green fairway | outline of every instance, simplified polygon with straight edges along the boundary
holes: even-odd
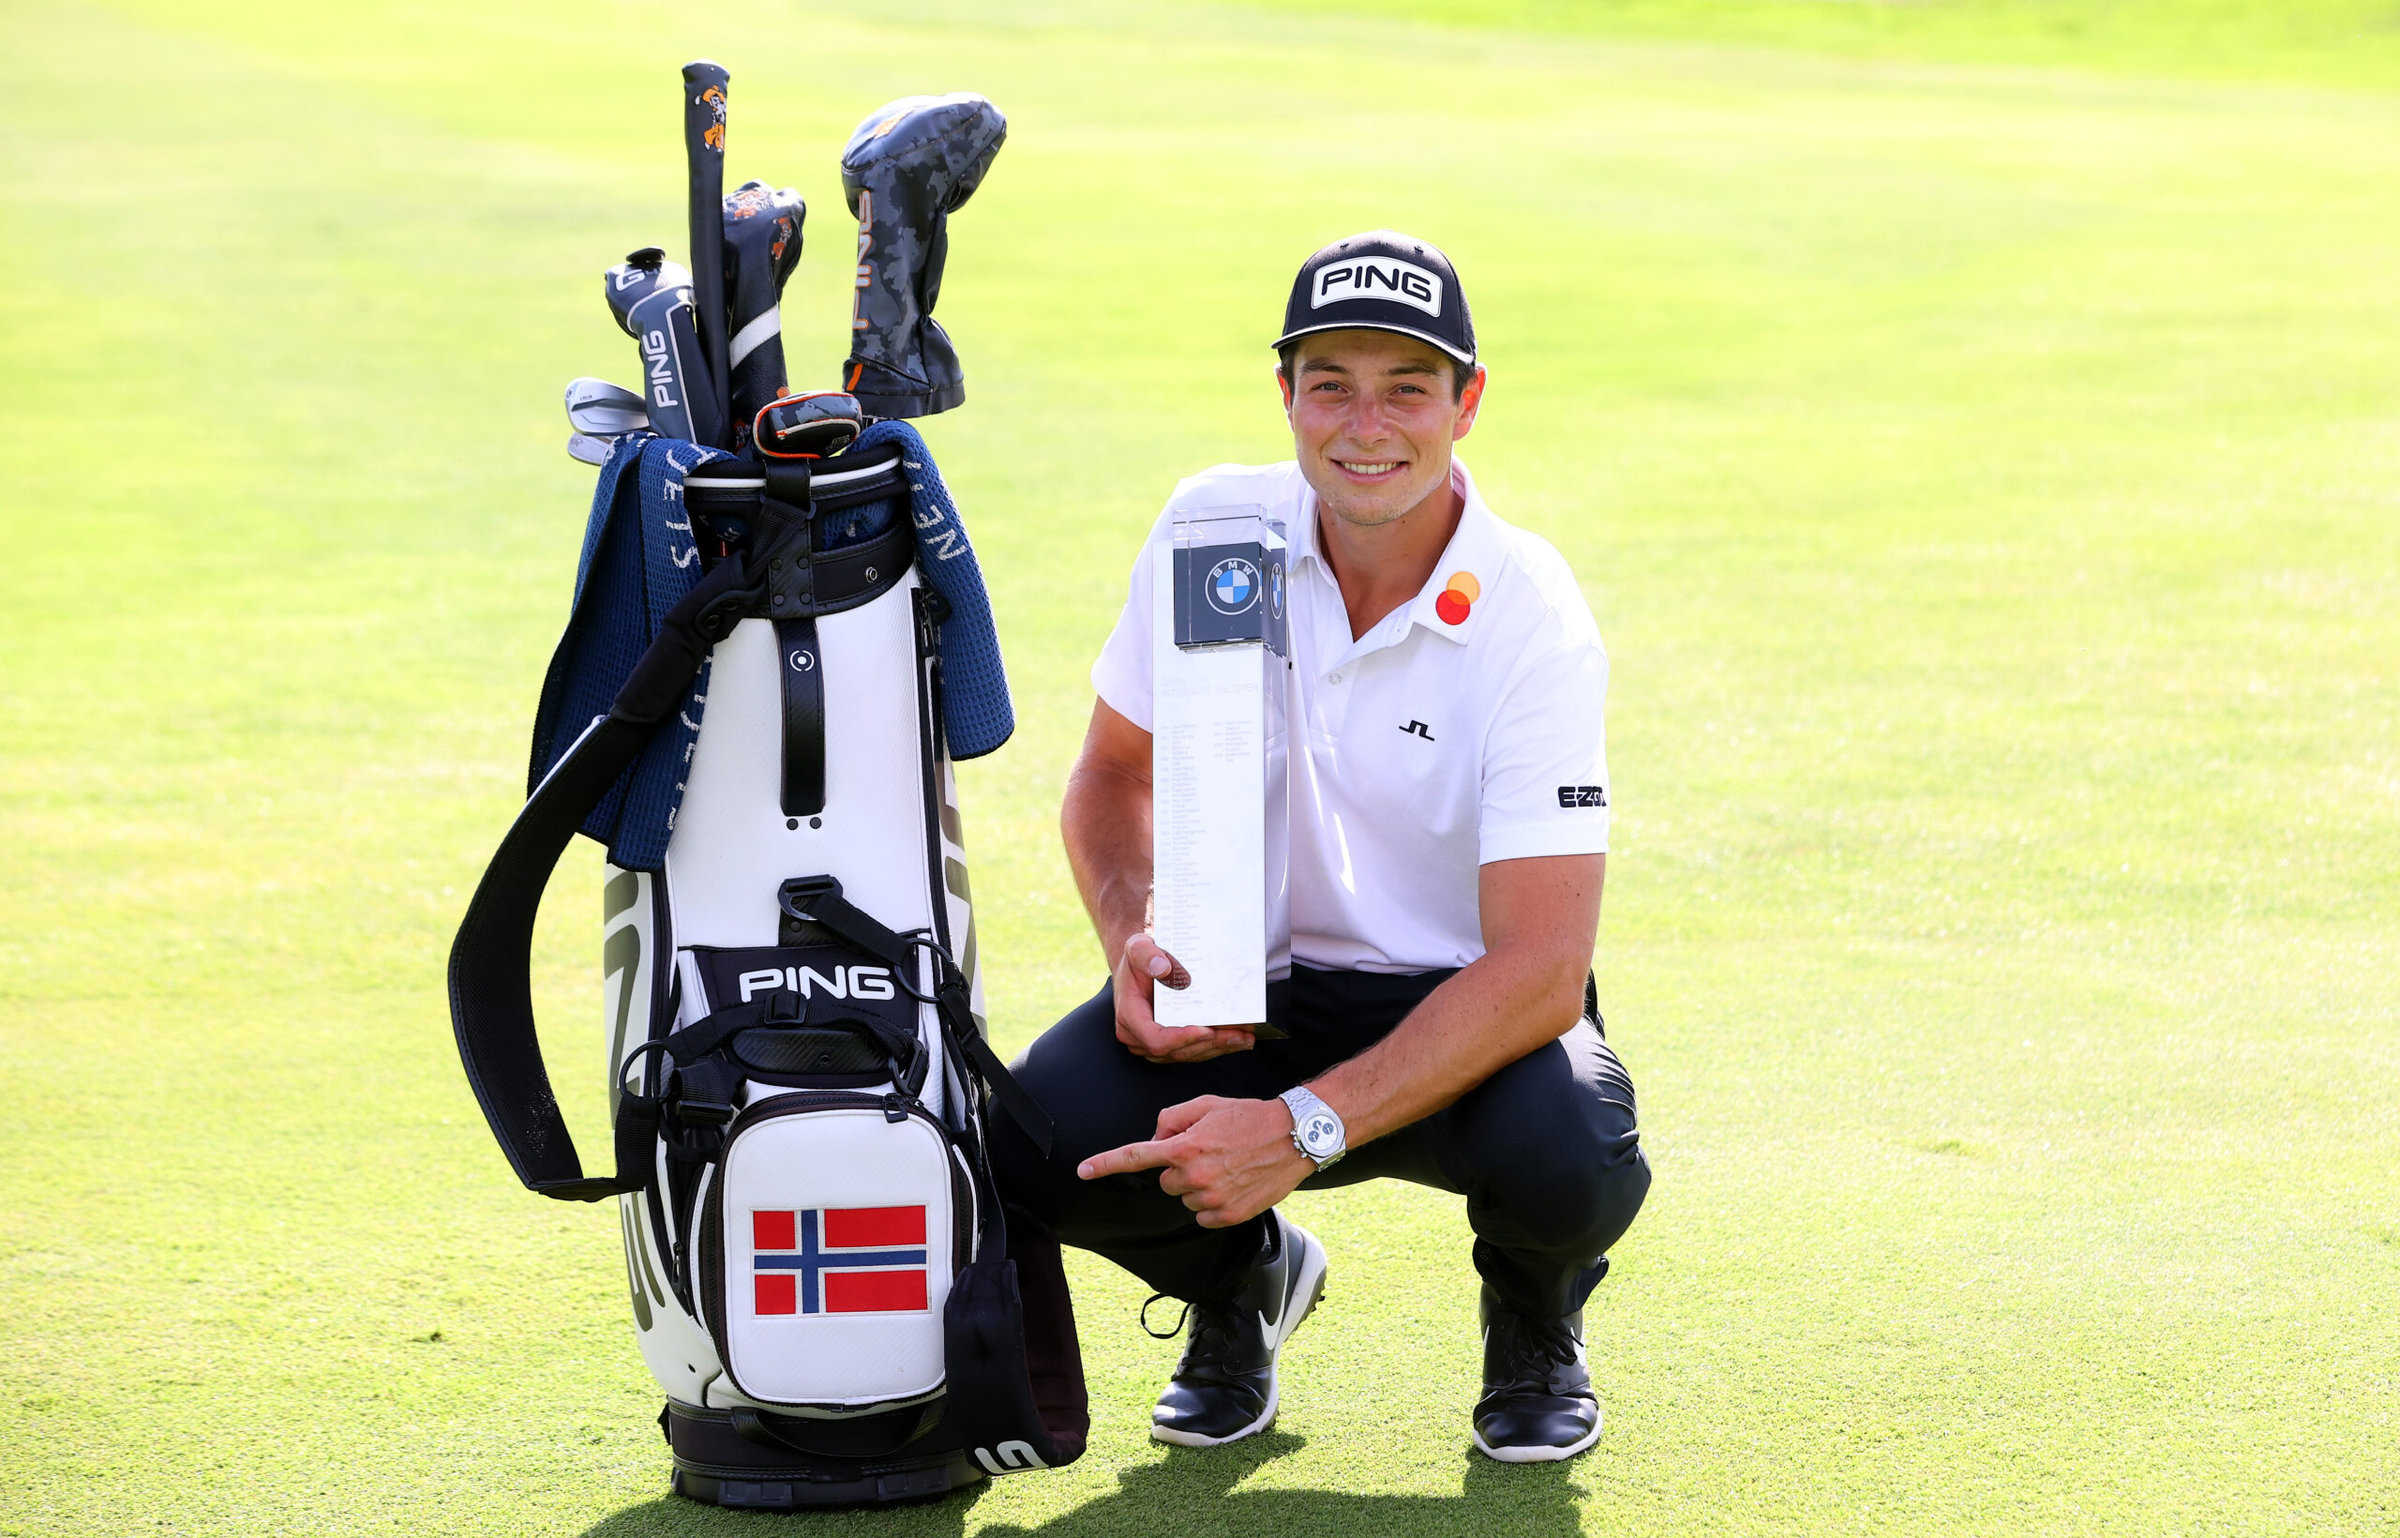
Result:
[[[867,1534],[2394,1533],[2400,1510],[2400,27],[2388,4],[1820,3],[1349,6],[741,8],[700,24],[669,8],[12,5],[0,89],[0,220],[14,256],[0,343],[20,403],[0,418],[0,1051],[16,1112],[0,1130],[0,1534],[760,1534],[773,1523],[668,1500],[655,1389],[633,1348],[613,1212],[539,1201],[511,1180],[456,1066],[441,979],[450,933],[523,788],[526,729],[570,590],[592,473],[563,454],[565,380],[635,373],[598,276],[634,245],[684,246],[676,66],[707,53],[733,71],[730,172],[798,186],[813,213],[784,316],[796,382],[829,385],[844,348],[852,254],[834,155],[864,113],[908,91],[980,89],[1010,114],[1009,145],[953,227],[940,313],[968,367],[968,405],[926,424],[990,577],[1021,724],[1009,747],[960,771],[996,1036],[1011,1053],[1100,980],[1054,827],[1132,548],[1176,479],[1213,462],[1286,457],[1266,352],[1295,263],[1324,239],[1389,223],[1442,242],[1473,300],[1492,386],[1465,455],[1497,511],[1565,551],[1610,643],[1615,839],[1598,966],[1610,1033],[1637,1082],[1656,1187],[1589,1312],[1607,1433],[1575,1463],[1503,1469],[1466,1451],[1479,1348],[1460,1201],[1397,1185],[1294,1198],[1331,1253],[1331,1296],[1289,1350],[1277,1429],[1208,1454],[1150,1445],[1147,1412],[1177,1349],[1137,1331],[1138,1283],[1071,1255],[1095,1412],[1085,1460],[921,1509],[798,1523]],[[535,982],[587,1158],[601,1138],[597,849],[581,844],[553,884]]]

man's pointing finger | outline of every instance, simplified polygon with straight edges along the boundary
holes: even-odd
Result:
[[[1078,1165],[1079,1178],[1090,1180],[1113,1174],[1165,1167],[1172,1162],[1164,1141],[1143,1141],[1129,1144],[1097,1154]]]

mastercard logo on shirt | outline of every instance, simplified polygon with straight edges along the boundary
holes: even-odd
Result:
[[[1480,596],[1480,582],[1471,572],[1460,571],[1451,575],[1444,589],[1437,597],[1435,604],[1436,613],[1445,623],[1455,626],[1461,624],[1469,617],[1474,603]]]

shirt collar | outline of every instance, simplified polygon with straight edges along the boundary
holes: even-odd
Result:
[[[1460,520],[1427,583],[1405,607],[1411,623],[1464,645],[1475,625],[1483,601],[1499,573],[1503,549],[1496,518],[1485,503],[1465,463],[1453,457],[1451,484],[1463,499]],[[1295,468],[1293,478],[1298,488],[1298,509],[1287,535],[1288,564],[1296,576],[1301,566],[1314,562],[1329,582],[1333,573],[1321,554],[1315,496]],[[1458,593],[1458,603],[1444,604],[1444,592]]]
[[[1287,565],[1295,575],[1306,564],[1313,563],[1330,579],[1331,571],[1321,554],[1317,524],[1315,495],[1294,462],[1291,479],[1296,495],[1290,526],[1286,531]]]

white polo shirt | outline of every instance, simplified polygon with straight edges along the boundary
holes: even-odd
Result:
[[[1097,694],[1145,732],[1152,729],[1152,567],[1180,508],[1255,506],[1284,521],[1289,542],[1290,729],[1268,741],[1268,784],[1290,771],[1290,950],[1270,957],[1269,975],[1285,975],[1290,965],[1387,973],[1462,967],[1485,952],[1478,916],[1477,867],[1500,860],[1606,852],[1609,814],[1603,716],[1608,663],[1594,619],[1565,561],[1546,540],[1501,521],[1485,505],[1464,465],[1454,463],[1453,484],[1465,501],[1459,524],[1425,588],[1354,641],[1336,578],[1319,552],[1314,497],[1294,461],[1265,466],[1221,465],[1181,482],[1135,560],[1128,602],[1091,672]]]

